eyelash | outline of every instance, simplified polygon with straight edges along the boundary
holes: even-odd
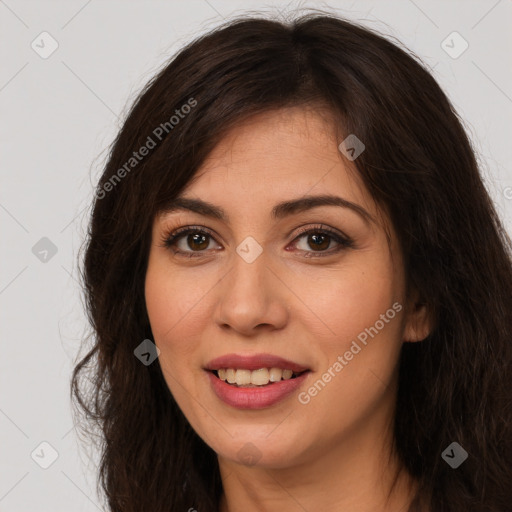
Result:
[[[307,251],[299,250],[307,253],[307,258],[316,257],[323,257],[332,255],[339,252],[344,249],[354,247],[353,242],[350,238],[343,236],[329,228],[323,225],[317,225],[300,229],[293,241],[294,242],[298,239],[310,234],[316,234],[327,235],[340,245],[335,250],[321,251]],[[161,246],[171,250],[181,238],[189,234],[201,234],[215,239],[212,233],[208,230],[200,226],[186,226],[170,232],[164,233]],[[207,250],[199,251],[184,251],[177,249],[173,253],[187,258],[202,257]]]

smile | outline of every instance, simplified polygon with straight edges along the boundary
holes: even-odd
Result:
[[[290,369],[283,369],[274,367],[270,368],[261,368],[253,371],[245,369],[222,368],[213,372],[221,380],[238,387],[253,387],[264,386],[284,380],[293,379],[304,372],[295,373]]]

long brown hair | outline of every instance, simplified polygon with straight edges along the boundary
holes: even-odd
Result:
[[[162,512],[184,510],[216,511],[222,488],[216,455],[193,431],[166,385],[158,360],[146,367],[133,353],[144,339],[153,339],[145,305],[144,284],[153,219],[191,180],[205,158],[226,132],[256,113],[298,105],[325,106],[337,121],[341,137],[354,133],[367,147],[354,163],[372,197],[388,212],[403,249],[408,290],[416,289],[434,317],[434,329],[424,342],[404,343],[401,353],[394,444],[404,468],[420,483],[410,510],[484,512],[512,511],[512,403],[511,399],[512,293],[512,246],[480,177],[473,148],[452,105],[419,58],[379,34],[331,14],[316,11],[285,23],[253,16],[231,20],[186,46],[148,83],[135,102],[113,144],[92,207],[92,215],[81,270],[93,346],[77,363],[72,376],[72,401],[85,418],[84,432],[99,428],[101,439],[101,465],[98,479],[112,512]],[[467,461],[453,470],[440,455],[454,441],[468,452]],[[145,145],[145,156],[133,157]],[[89,382],[80,381],[85,371]]]

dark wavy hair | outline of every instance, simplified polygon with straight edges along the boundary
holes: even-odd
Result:
[[[204,160],[227,132],[255,114],[293,106],[326,108],[335,121],[340,139],[354,132],[367,148],[353,163],[376,203],[388,214],[401,244],[408,290],[416,290],[433,317],[433,329],[425,341],[402,344],[393,446],[402,464],[420,485],[408,511],[449,512],[504,512],[512,510],[512,376],[512,245],[480,176],[474,149],[452,104],[420,59],[389,38],[335,15],[316,10],[284,22],[252,14],[230,20],[184,47],[154,76],[137,97],[110,150],[92,206],[92,216],[81,254],[80,270],[90,328],[88,339],[94,341],[77,360],[71,383],[71,395],[83,429],[90,436],[99,428],[101,458],[98,479],[112,512],[162,512],[184,510],[217,511],[222,487],[216,454],[193,430],[168,389],[158,360],[145,367],[133,352],[144,339],[153,339],[145,304],[144,286],[153,219],[191,181]],[[440,455],[455,440],[470,454],[461,466],[453,470]],[[150,139],[154,144],[144,157],[130,160]]]

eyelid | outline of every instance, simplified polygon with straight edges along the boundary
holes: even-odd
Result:
[[[320,223],[312,224],[307,224],[299,227],[291,243],[295,243],[299,239],[310,233],[324,233],[338,244],[338,248],[321,251],[306,251],[298,249],[299,252],[308,254],[309,256],[318,257],[327,256],[339,253],[342,249],[354,248],[354,243],[351,238],[340,231]],[[216,236],[211,229],[200,225],[185,225],[177,228],[173,228],[164,231],[161,242],[161,247],[170,249],[175,246],[177,241],[188,234],[195,233],[199,233],[208,236],[218,244]],[[174,251],[175,254],[185,255],[187,257],[199,257],[208,252],[207,250],[199,251],[184,251],[179,249]],[[291,235],[292,231],[287,237]]]
[[[162,244],[161,247],[170,247],[172,242],[176,240],[180,237],[190,233],[201,233],[209,236],[218,243],[216,239],[216,235],[210,229],[200,225],[185,225],[177,228],[164,229],[161,240]]]
[[[318,257],[326,256],[337,254],[343,250],[353,248],[355,247],[354,241],[348,236],[338,230],[322,224],[317,224],[315,225],[308,225],[300,229],[295,235],[292,241],[293,242],[310,233],[322,233],[328,236],[338,244],[337,248],[324,251],[304,251],[299,249],[299,251],[307,253],[309,256]]]

